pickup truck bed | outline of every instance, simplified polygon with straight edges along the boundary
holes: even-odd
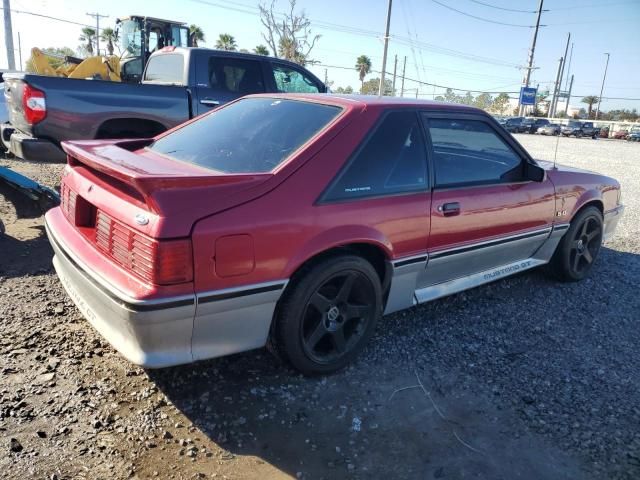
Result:
[[[183,122],[192,116],[191,97],[187,88],[179,86],[132,84],[93,80],[73,79],[27,74],[12,74],[5,77],[5,92],[11,125],[3,124],[2,137],[8,149],[18,157],[33,160],[59,161],[67,158],[59,147],[60,141],[71,138],[78,139],[106,138],[111,136],[124,137],[152,136]],[[26,84],[46,93],[46,118],[31,126],[24,119],[22,97]]]

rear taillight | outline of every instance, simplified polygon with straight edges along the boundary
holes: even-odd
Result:
[[[27,123],[31,125],[35,124],[43,120],[46,116],[46,106],[45,93],[27,84],[25,84],[23,89],[22,104],[24,113],[24,117]]]
[[[159,240],[148,237],[113,219],[98,209],[96,218],[95,231],[95,242],[98,248],[128,271],[151,283],[159,285],[168,285],[189,282],[193,280],[192,254],[190,239],[166,240]]]

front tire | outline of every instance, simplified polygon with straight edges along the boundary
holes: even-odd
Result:
[[[278,307],[273,334],[277,351],[295,368],[306,375],[331,373],[342,368],[355,359],[371,337],[382,312],[382,296],[380,278],[371,264],[362,258],[354,255],[342,255],[331,257],[306,267],[294,277]]]
[[[602,245],[603,233],[603,218],[600,210],[595,207],[587,207],[576,215],[572,221],[570,227],[561,240],[549,264],[549,269],[554,276],[562,281],[571,282],[580,281],[588,275],[596,259]]]

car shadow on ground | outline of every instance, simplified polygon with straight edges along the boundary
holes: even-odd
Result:
[[[586,284],[560,284],[547,278],[540,270],[526,273],[384,318],[378,326],[378,332],[360,360],[346,370],[328,377],[304,378],[262,350],[175,368],[147,372],[151,380],[205,437],[204,448],[224,448],[223,460],[246,455],[257,457],[256,475],[271,478],[263,471],[265,463],[293,477],[314,478],[518,478],[589,478],[590,466],[577,456],[561,452],[543,429],[526,421],[534,402],[509,383],[514,375],[532,383],[547,379],[534,370],[539,358],[556,354],[555,350],[545,351],[548,333],[537,331],[544,318],[549,319],[552,297],[571,305],[573,292],[587,285],[608,283],[612,271],[624,268],[630,274],[640,273],[640,256],[604,248],[593,276]],[[516,308],[519,301],[534,298],[530,335],[523,333],[498,359],[492,350],[485,355],[481,341],[474,356],[457,350],[478,343],[478,334],[466,324],[493,309],[496,322],[503,322],[495,330],[525,330],[530,327],[517,314],[502,316],[499,308]],[[512,371],[503,378],[486,379],[482,373],[474,374],[469,359],[478,357],[478,361],[501,362],[498,370]],[[438,328],[449,331],[457,345],[437,340]],[[404,351],[404,342],[423,345],[422,350]],[[548,403],[563,402],[566,392],[558,392],[558,398],[547,398]],[[587,302],[600,303],[607,300],[597,295]],[[590,304],[574,306],[588,313]],[[488,306],[478,309],[480,301]]]
[[[0,181],[0,277],[10,278],[50,272],[52,268],[51,263],[53,252],[48,241],[43,224],[42,211],[38,203]]]

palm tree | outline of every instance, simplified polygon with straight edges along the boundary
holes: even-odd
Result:
[[[93,44],[96,38],[96,30],[90,27],[84,27],[80,36],[79,39],[82,42],[86,42],[85,48],[89,56],[93,56]]]
[[[599,103],[599,97],[597,96],[591,95],[589,96],[585,96],[581,101],[582,103],[586,103],[588,105],[587,118],[591,118],[592,109],[595,104]]]
[[[361,92],[364,87],[364,80],[366,75],[370,73],[372,65],[369,57],[365,55],[362,55],[357,58],[355,68],[359,73],[359,78],[361,82]]]
[[[110,56],[114,54],[114,46],[113,42],[116,40],[115,31],[111,28],[108,27],[103,29],[100,35],[101,40],[106,41],[107,49],[108,53]]]
[[[198,42],[202,41],[203,43],[205,40],[205,36],[203,30],[198,26],[194,24],[192,24],[189,28],[191,40],[194,47],[198,47]]]
[[[260,55],[268,56],[271,54],[266,46],[261,44],[261,45],[256,46],[254,49],[254,53]]]
[[[220,50],[235,51],[237,47],[236,41],[232,35],[223,33],[219,35],[219,37],[216,41],[215,48]]]

